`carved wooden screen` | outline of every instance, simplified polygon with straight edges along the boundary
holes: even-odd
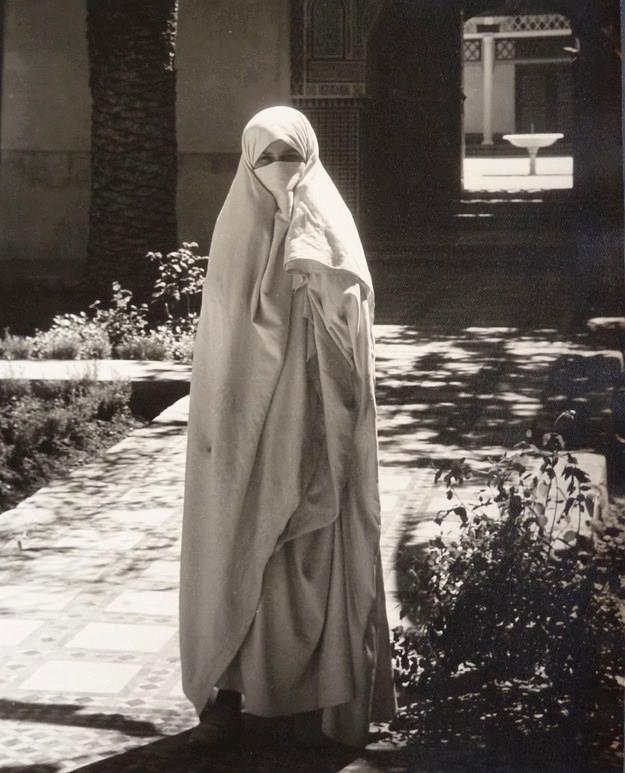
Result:
[[[322,159],[355,216],[358,216],[360,193],[360,145],[362,102],[365,91],[365,63],[367,35],[383,4],[383,0],[291,0],[291,93],[293,104],[309,117],[318,135]]]

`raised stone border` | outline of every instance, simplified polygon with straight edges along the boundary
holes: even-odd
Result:
[[[97,381],[128,381],[131,385],[131,395],[130,408],[136,414],[148,420],[152,420],[176,400],[188,394],[191,371],[191,364],[160,361],[115,360],[0,360],[0,381],[9,379],[34,381],[55,380],[69,380],[87,378]]]

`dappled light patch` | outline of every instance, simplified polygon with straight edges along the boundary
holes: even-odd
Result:
[[[619,362],[614,352],[595,352],[584,334],[576,334],[566,338],[549,327],[521,333],[515,326],[471,326],[460,328],[425,325],[380,325],[376,327],[377,392],[380,420],[380,448],[391,464],[419,464],[419,459],[471,449],[493,450],[511,446],[523,439],[528,430],[537,431],[547,428],[560,411],[574,407],[580,415],[575,431],[574,445],[593,448],[602,442],[595,419],[604,407],[619,372]]]

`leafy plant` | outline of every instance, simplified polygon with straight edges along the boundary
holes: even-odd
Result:
[[[542,448],[525,442],[483,470],[474,470],[463,460],[440,465],[434,478],[444,484],[449,505],[435,516],[442,531],[419,556],[406,544],[397,558],[403,582],[403,613],[414,625],[394,631],[397,683],[410,694],[425,695],[433,706],[435,695],[463,695],[486,728],[489,716],[514,718],[513,731],[526,738],[551,731],[566,735],[573,746],[619,731],[614,712],[623,691],[618,682],[625,677],[625,638],[619,603],[625,596],[622,582],[625,517],[612,514],[609,524],[599,509],[600,494],[574,455],[565,451],[560,433],[546,434]],[[468,479],[480,486],[473,502],[465,501],[463,489]],[[444,527],[450,516],[460,520],[456,537],[445,534]],[[415,715],[424,708],[418,701],[406,710]],[[587,735],[590,726],[600,727],[593,739]],[[611,706],[611,725],[606,716],[606,704]]]
[[[32,356],[33,345],[32,337],[11,334],[6,327],[0,340],[0,358],[10,360],[27,359]]]
[[[179,249],[164,256],[159,252],[150,252],[147,257],[156,264],[159,276],[155,283],[152,298],[155,303],[162,305],[166,319],[189,317],[198,314],[203,281],[208,257],[196,255],[198,244],[194,242],[185,242]]]
[[[104,329],[113,348],[125,341],[142,336],[148,325],[148,307],[145,303],[138,306],[132,302],[132,292],[121,287],[120,283],[116,281],[112,283],[112,291],[111,300],[107,308],[102,307],[101,301],[96,301],[90,305],[93,315],[93,322]]]
[[[123,359],[154,360],[170,360],[182,362],[191,362],[197,319],[196,315],[192,315],[180,321],[171,320],[156,327],[143,334],[128,338],[115,347],[116,356]]]
[[[132,292],[123,288],[119,282],[112,282],[111,300],[106,305],[99,300],[91,304],[87,312],[56,315],[49,329],[44,331],[38,330],[32,338],[11,335],[7,329],[0,341],[0,357],[15,359],[30,356],[42,359],[100,359],[114,356],[125,359],[191,361],[193,345],[200,307],[202,286],[207,258],[196,254],[198,244],[190,242],[163,257],[162,253],[148,253],[147,259],[157,264],[158,274],[150,303],[137,305],[133,300]]]
[[[33,339],[33,353],[37,356],[44,359],[101,359],[111,356],[111,345],[105,328],[97,322],[92,319],[83,311],[78,314],[68,314],[58,315],[54,317],[50,328],[46,331],[37,331]]]
[[[159,340],[155,340],[151,334],[134,336],[125,340],[116,346],[115,351],[116,355],[121,359],[142,360],[163,360],[167,359],[168,350],[166,344]]]

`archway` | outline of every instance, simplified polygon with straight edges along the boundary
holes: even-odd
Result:
[[[315,126],[324,158],[374,251],[383,253],[390,242],[403,242],[415,258],[418,244],[460,246],[466,230],[472,230],[471,243],[483,253],[497,242],[503,249],[515,225],[502,217],[506,230],[498,241],[490,238],[491,213],[465,211],[467,204],[461,185],[463,158],[463,21],[496,9],[500,15],[562,15],[568,19],[573,38],[573,88],[574,118],[570,148],[575,161],[575,187],[564,199],[570,219],[564,221],[556,206],[548,220],[526,218],[525,232],[518,241],[539,251],[538,240],[550,228],[576,262],[581,288],[591,288],[600,275],[620,294],[622,285],[622,220],[621,51],[618,0],[450,0],[444,3],[421,0],[347,0],[340,14],[334,4],[309,0],[291,0],[291,90],[293,103],[305,111]]]

